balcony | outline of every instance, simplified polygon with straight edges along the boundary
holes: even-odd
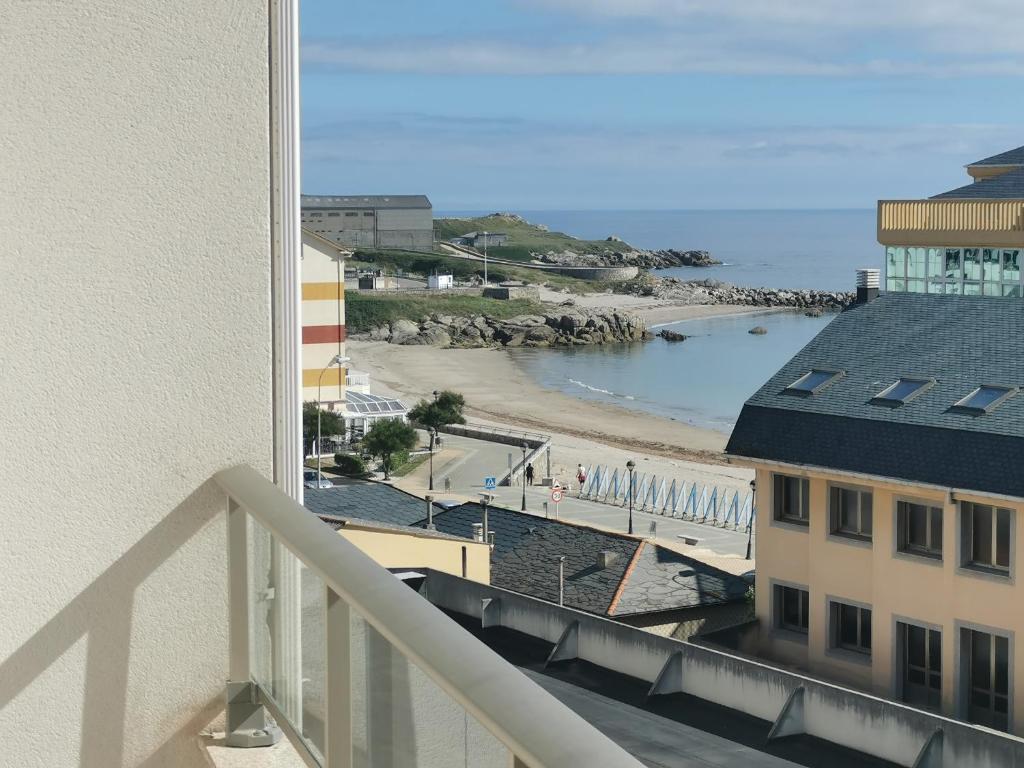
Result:
[[[1024,200],[937,199],[933,200],[883,200],[878,202],[877,227],[877,239],[882,245],[957,246],[983,247],[987,246],[1024,247]]]
[[[333,534],[319,520],[252,469],[242,466],[221,472],[215,478],[228,497],[230,682],[228,688],[228,743],[233,746],[260,746],[272,741],[278,725],[307,765],[329,768],[369,765],[533,767],[638,767],[636,760],[347,541]]]

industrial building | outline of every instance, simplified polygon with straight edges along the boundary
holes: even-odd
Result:
[[[304,227],[323,237],[345,246],[367,248],[430,251],[434,243],[432,205],[426,195],[397,195],[325,196],[303,195],[301,203],[301,220]]]

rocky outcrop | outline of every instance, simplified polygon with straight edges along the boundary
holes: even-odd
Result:
[[[623,285],[620,290],[627,293],[654,297],[684,304],[705,305],[740,305],[766,307],[783,307],[807,310],[817,310],[840,309],[854,302],[855,294],[851,292],[837,292],[802,289],[753,288],[736,286],[714,280],[694,281],[682,281],[675,278],[659,278],[648,275],[642,275],[635,280]]]
[[[580,253],[570,250],[560,252],[534,253],[534,258],[542,263],[576,267],[598,266],[602,267],[633,266],[643,269],[652,269],[685,266],[704,267],[722,263],[713,258],[709,252],[702,250],[678,250],[674,249],[652,250],[641,250],[631,249],[600,254]],[[610,242],[616,241],[609,237]]]
[[[663,329],[656,335],[669,342],[678,342],[685,341],[688,337],[681,333],[667,329]]]
[[[524,315],[506,319],[496,319],[481,315],[463,317],[435,314],[416,323],[409,320],[399,320],[372,329],[359,337],[405,345],[429,345],[443,347],[538,347],[608,344],[643,340],[650,337],[643,321],[632,314],[612,310],[586,311],[571,307],[559,307],[546,314]]]

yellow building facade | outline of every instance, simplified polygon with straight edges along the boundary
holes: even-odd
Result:
[[[342,409],[345,399],[346,366],[331,366],[331,361],[338,355],[344,356],[346,339],[344,265],[348,250],[308,230],[303,229],[301,275],[302,289],[302,398],[304,402],[319,400],[327,409]]]

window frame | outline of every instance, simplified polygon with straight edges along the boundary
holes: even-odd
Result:
[[[941,712],[943,691],[944,673],[943,655],[944,633],[941,626],[894,614],[893,621],[896,646],[894,650],[896,663],[893,670],[894,698],[913,706]],[[920,684],[907,680],[910,667],[908,636],[908,631],[911,627],[925,631],[925,666],[921,669],[925,682]],[[938,663],[936,671],[932,662],[931,634],[938,634]],[[932,676],[938,676],[938,689],[932,687]],[[916,687],[908,692],[918,696],[908,696],[907,684]]]
[[[791,639],[806,643],[809,635],[810,593],[807,586],[790,582],[774,580],[771,580],[771,615],[773,631]],[[784,597],[786,590],[792,590],[797,593],[798,605],[798,612],[803,623],[796,625],[785,623]]]
[[[827,600],[828,634],[828,649],[831,654],[838,654],[850,660],[854,660],[869,664],[873,656],[873,636],[874,620],[872,607],[867,604],[838,597],[828,596]],[[851,608],[856,610],[856,628],[857,640],[853,645],[842,642],[842,614],[843,608]],[[867,648],[863,645],[864,621],[865,611],[870,625],[867,638],[868,642]]]
[[[1014,572],[1016,511],[1010,507],[1002,507],[996,504],[963,500],[958,500],[957,518],[958,538],[957,550],[959,571],[968,574],[980,574],[996,578],[1002,581],[1013,581]],[[990,526],[991,532],[991,562],[974,561],[974,517],[979,507],[989,509],[991,516]],[[998,537],[999,533],[998,514],[1001,509],[1008,512],[1007,566],[996,564],[998,556]],[[966,517],[969,508],[970,518]]]
[[[771,494],[772,513],[771,518],[773,523],[780,523],[799,527],[805,529],[809,527],[810,517],[810,478],[779,472],[771,472],[772,481]],[[777,488],[778,480],[796,480],[799,484],[801,494],[799,504],[800,511],[806,513],[801,516],[792,516],[781,512],[778,505],[779,495]]]
[[[947,542],[944,530],[946,512],[944,503],[917,498],[897,496],[894,500],[894,511],[895,529],[894,544],[896,553],[916,558],[922,558],[935,563],[941,563],[944,558],[944,548]],[[926,513],[926,536],[929,546],[923,547],[909,544],[909,510],[905,511],[900,508],[904,505],[913,505],[925,507]],[[938,529],[940,541],[937,549],[934,545],[935,520],[932,513],[936,509],[939,513],[939,522]]]
[[[845,371],[825,368],[813,368],[813,367],[801,375],[795,380],[784,388],[784,392],[800,396],[812,396],[819,393],[841,379],[845,376]],[[816,374],[828,374],[829,377],[817,385],[811,388],[801,388],[797,385]]]
[[[965,397],[953,404],[952,408],[958,410],[978,415],[990,413],[1003,403],[1019,392],[1019,387],[992,383],[981,383]],[[986,388],[988,389],[1005,390],[999,397],[984,406],[977,406],[967,405],[968,402]]]
[[[933,387],[936,382],[935,378],[899,377],[896,381],[871,398],[871,403],[891,407],[899,407],[913,401],[919,396]],[[905,398],[896,398],[887,396],[904,382],[913,383],[920,385]]]
[[[829,536],[861,542],[868,543],[873,542],[874,519],[873,512],[874,508],[873,489],[869,487],[829,481],[827,485],[827,508],[829,527]],[[841,527],[841,521],[840,510],[834,508],[834,491],[844,492],[851,492],[857,494],[857,530],[849,530]],[[869,514],[870,524],[870,533],[864,533],[864,506],[863,501],[866,494],[870,502],[871,509]]]
[[[1005,732],[1011,732],[1013,726],[1014,708],[1014,645],[1015,633],[1011,630],[983,625],[965,621],[956,620],[954,624],[956,645],[956,678],[955,697],[957,716],[967,722],[981,725]],[[974,633],[989,635],[990,687],[985,689],[975,689],[972,678],[973,650]],[[995,700],[998,696],[1006,699],[1006,729],[990,722],[972,718],[973,701],[972,696],[976,690],[988,694],[992,706],[987,707],[988,712],[995,712]],[[1007,675],[1006,695],[996,692],[995,675],[997,665],[994,661],[996,652],[995,643],[996,637],[1006,641],[1007,659],[1006,669]]]

